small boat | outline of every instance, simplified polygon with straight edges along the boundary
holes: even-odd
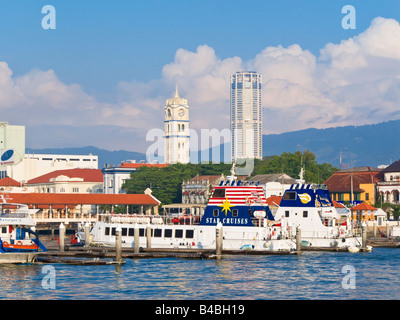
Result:
[[[36,224],[32,216],[38,209],[29,209],[26,204],[8,203],[2,195],[2,200],[0,218],[0,264],[7,263],[33,263],[40,251],[46,251],[45,246],[41,243],[35,230],[35,226]]]

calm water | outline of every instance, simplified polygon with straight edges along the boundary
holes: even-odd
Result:
[[[39,265],[0,265],[1,295],[2,299],[149,299],[219,299],[354,299],[400,299],[400,249],[376,248],[370,253],[328,253],[308,252],[298,256],[234,256],[220,260],[189,260],[176,258],[128,260],[122,267],[111,266],[77,266],[57,264]]]

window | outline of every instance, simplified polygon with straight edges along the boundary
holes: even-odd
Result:
[[[7,233],[7,227],[2,227],[2,233]]]
[[[285,217],[289,217],[289,211],[285,211]]]
[[[232,212],[232,217],[238,217],[238,209],[233,209]]]
[[[139,236],[141,237],[145,236],[145,229],[141,228],[139,230]]]
[[[186,238],[193,238],[194,236],[194,230],[186,230]]]
[[[128,235],[132,237],[134,236],[134,229],[133,228],[129,228],[129,232]]]
[[[367,200],[368,202],[369,198],[369,193],[365,193],[365,200]]]
[[[75,193],[79,193],[79,188],[78,187],[74,187],[72,191]]]
[[[172,238],[172,229],[165,229],[164,236],[164,237],[168,238]]]
[[[154,237],[161,237],[162,235],[162,229],[154,229]]]
[[[213,212],[213,217],[218,217],[219,215],[219,210],[218,209],[214,209]]]
[[[213,195],[213,197],[220,198],[225,198],[225,189],[215,189]]]
[[[110,227],[106,227],[105,230],[105,234],[106,236],[110,234]]]
[[[178,238],[183,238],[183,230],[181,229],[176,229],[175,232],[175,237]]]
[[[285,192],[284,196],[284,200],[295,200],[296,198],[296,192],[292,191],[287,191],[289,192]]]
[[[308,211],[303,211],[303,217],[306,218],[308,217]]]
[[[111,230],[111,235],[114,236],[116,235],[116,229],[114,226]]]
[[[127,236],[127,228],[122,228],[122,236]]]

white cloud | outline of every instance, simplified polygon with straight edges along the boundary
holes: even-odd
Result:
[[[172,97],[177,83],[181,97],[187,98],[190,106],[191,127],[195,129],[208,128],[229,129],[229,81],[231,73],[244,70],[254,70],[263,74],[264,133],[283,132],[313,127],[320,128],[335,126],[375,123],[400,118],[400,24],[394,19],[375,18],[371,23],[370,27],[358,35],[335,44],[327,43],[317,56],[295,44],[286,47],[278,46],[268,46],[253,58],[245,61],[238,57],[219,58],[214,49],[206,45],[201,45],[193,52],[182,48],[177,50],[173,61],[163,67],[161,77],[148,82],[132,81],[119,83],[115,101],[106,103],[87,93],[77,84],[66,84],[59,79],[53,70],[34,70],[20,77],[15,77],[6,62],[0,62],[0,109],[3,121],[19,124],[41,124],[86,126],[107,125],[124,127],[136,132],[145,132],[153,128],[163,128],[163,110],[166,99]]]

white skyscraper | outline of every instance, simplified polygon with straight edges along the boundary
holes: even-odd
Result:
[[[189,158],[190,137],[189,132],[189,107],[186,99],[180,98],[177,88],[176,90],[174,98],[166,100],[165,111],[165,163],[169,164],[176,163],[189,163]]]
[[[230,108],[232,144],[232,161],[239,159],[248,159],[253,158],[262,159],[262,108],[261,104],[262,86],[262,74],[251,71],[237,72],[231,76],[231,99]]]

